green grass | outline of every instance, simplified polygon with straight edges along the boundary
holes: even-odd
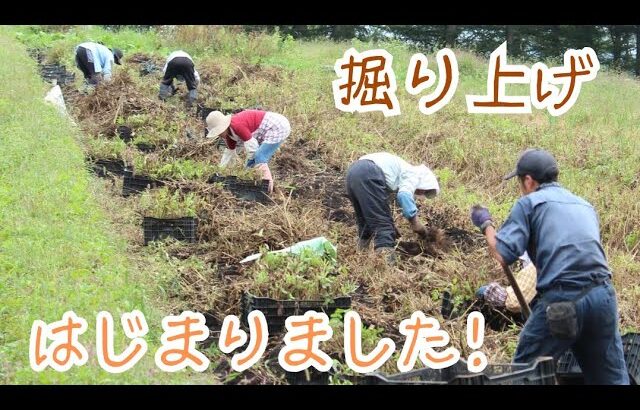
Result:
[[[0,222],[0,383],[73,383],[81,384],[114,383],[138,384],[155,383],[200,383],[213,381],[212,377],[189,371],[172,374],[164,373],[155,367],[152,357],[159,344],[161,318],[170,312],[162,310],[162,303],[151,273],[135,269],[127,259],[127,244],[115,232],[93,194],[93,185],[84,164],[82,151],[76,140],[77,130],[51,106],[44,103],[43,98],[47,89],[35,72],[37,67],[5,27],[0,29],[0,75],[3,80],[0,89]],[[80,339],[89,351],[90,359],[86,365],[61,374],[49,369],[38,374],[30,369],[28,356],[29,334],[33,321],[39,319],[49,323],[60,319],[66,310],[71,310],[88,321],[89,329]],[[113,375],[99,368],[95,353],[95,319],[98,312],[104,310],[110,312],[116,320],[116,352],[124,348],[128,342],[118,327],[120,314],[139,308],[145,315],[151,329],[146,338],[150,347],[143,360],[131,370],[119,375]]]

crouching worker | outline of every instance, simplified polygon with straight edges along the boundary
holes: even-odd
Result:
[[[213,111],[208,115],[206,120],[208,133],[207,137],[212,138],[219,137],[224,138],[226,145],[220,164],[223,168],[233,163],[238,157],[242,150],[246,151],[247,157],[246,167],[256,169],[264,179],[269,180],[269,192],[273,192],[273,178],[269,168],[268,162],[291,132],[290,124],[286,117],[277,113],[260,110],[245,110],[235,114],[225,115],[219,111]]]
[[[365,250],[373,238],[374,244],[374,249],[378,252],[384,253],[389,264],[395,264],[395,251],[397,232],[390,209],[389,200],[389,193],[397,191],[397,201],[402,210],[402,214],[409,222],[413,231],[422,237],[426,237],[426,230],[424,226],[418,219],[414,195],[423,195],[427,197],[433,197],[439,193],[439,184],[433,172],[425,165],[413,166],[399,157],[389,153],[383,152],[363,156],[351,165],[347,172],[346,183],[347,194],[355,210],[358,229],[358,250]]]
[[[75,60],[77,68],[81,70],[87,83],[92,86],[97,84],[102,80],[111,81],[113,63],[120,65],[123,57],[122,51],[116,48],[110,49],[101,44],[92,42],[86,42],[79,45],[75,48]]]
[[[521,313],[521,307],[513,289],[511,286],[503,287],[497,282],[492,282],[479,288],[476,293],[476,297],[493,308],[501,310],[506,310],[508,313],[516,315]],[[531,305],[536,295],[536,290],[537,270],[526,253],[519,258],[523,261],[523,268],[513,275],[527,303]]]
[[[179,82],[185,81],[188,90],[187,101],[187,107],[191,107],[197,96],[197,89],[200,82],[200,77],[195,67],[191,56],[182,50],[179,50],[172,53],[168,56],[167,61],[163,69],[163,78],[160,84],[159,95],[160,100],[164,100],[176,93],[176,89],[172,81],[175,79]]]

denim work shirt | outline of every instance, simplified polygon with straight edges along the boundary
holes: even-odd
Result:
[[[604,251],[601,244],[598,217],[592,205],[562,187],[556,182],[543,184],[534,192],[520,198],[515,204],[508,218],[495,236],[497,240],[496,249],[508,265],[515,262],[526,250],[538,270],[537,289],[541,293],[558,284],[582,287],[595,278],[611,277]]]

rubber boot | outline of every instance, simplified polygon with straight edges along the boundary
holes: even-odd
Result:
[[[365,239],[359,238],[357,242],[357,247],[358,251],[364,251],[368,249],[370,245],[371,241],[371,238],[367,239]]]
[[[395,248],[391,247],[382,247],[375,249],[376,252],[382,254],[385,258],[386,262],[388,266],[396,266],[397,262],[396,253]]]

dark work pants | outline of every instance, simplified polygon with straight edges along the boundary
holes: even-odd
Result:
[[[88,55],[87,57],[88,50],[83,47],[78,47],[75,57],[76,66],[81,70],[85,78],[89,83],[94,85],[98,83],[101,77],[101,73],[95,73],[94,63],[88,61]]]
[[[557,361],[567,349],[572,349],[584,376],[585,384],[630,384],[624,357],[622,342],[618,327],[617,303],[615,290],[609,281],[604,284],[597,286],[577,302],[576,311],[578,322],[578,335],[576,340],[560,340],[553,337],[550,332],[546,316],[546,307],[548,303],[573,299],[580,294],[581,289],[573,288],[560,288],[547,291],[533,308],[530,316],[521,332],[514,359],[518,363],[530,362],[541,356],[553,356]]]
[[[162,81],[162,84],[169,86],[173,85],[173,79],[179,75],[183,77],[189,91],[196,89],[195,72],[193,61],[185,57],[176,57],[169,62]]]
[[[383,171],[373,162],[369,160],[358,160],[351,165],[347,171],[346,184],[347,193],[355,211],[358,228],[359,239],[365,240],[374,239],[374,248],[389,247],[395,247],[396,231],[389,204],[389,196]]]

